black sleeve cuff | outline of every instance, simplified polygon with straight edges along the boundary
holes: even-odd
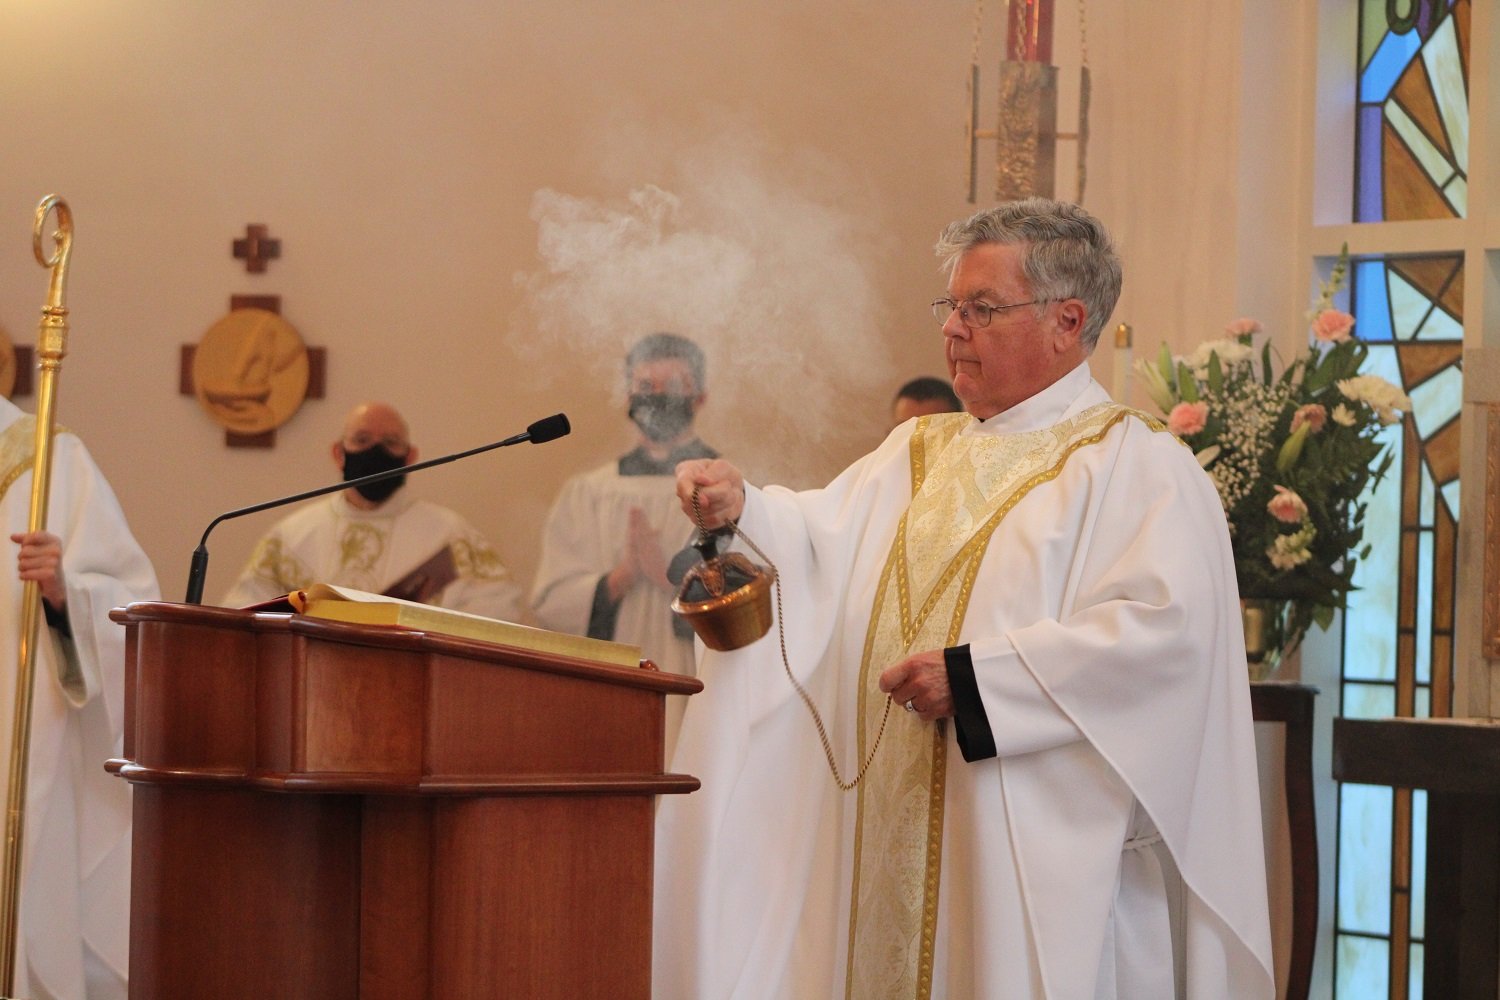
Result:
[[[610,600],[608,589],[608,573],[600,577],[596,585],[588,622],[587,635],[591,638],[612,640],[615,633],[620,602]]]
[[[58,611],[53,608],[49,602],[43,599],[41,603],[45,619],[49,627],[56,630],[63,638],[72,638],[71,628],[69,618],[66,610]]]
[[[978,689],[969,644],[944,649],[944,657],[954,709],[955,736],[964,759],[968,762],[976,762],[997,756],[993,735]]]
[[[674,556],[669,563],[666,573],[668,581],[675,587],[679,588],[690,570],[703,558],[696,548],[690,545],[685,547]],[[686,620],[672,613],[671,623],[674,636],[683,639],[691,639],[694,634],[692,628]]]

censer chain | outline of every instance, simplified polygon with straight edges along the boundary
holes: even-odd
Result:
[[[727,525],[736,537],[742,540],[773,571],[779,644],[785,674],[813,718],[832,777],[841,790],[850,791],[860,783],[874,760],[890,716],[892,700],[887,696],[880,727],[868,754],[852,781],[845,781],[836,761],[825,725],[817,708],[810,695],[791,672],[786,644],[782,603],[781,574],[768,555],[733,522],[729,521]],[[709,533],[702,521],[698,491],[695,487],[691,500],[698,527],[706,537]]]

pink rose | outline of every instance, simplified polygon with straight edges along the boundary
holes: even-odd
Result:
[[[1276,493],[1268,504],[1267,509],[1270,514],[1278,520],[1287,523],[1299,523],[1304,519],[1308,512],[1305,502],[1297,493],[1277,484],[1274,488]]]
[[[1231,337],[1257,333],[1262,330],[1262,326],[1257,320],[1247,317],[1242,317],[1228,324],[1225,329],[1226,334]]]
[[[1182,402],[1175,405],[1169,413],[1167,422],[1168,430],[1175,435],[1182,437],[1194,435],[1205,428],[1209,405],[1205,402],[1198,402]]]
[[[1290,430],[1294,432],[1304,425],[1308,426],[1311,433],[1319,433],[1325,425],[1328,417],[1327,409],[1319,404],[1306,404],[1296,410],[1291,421]]]
[[[1314,317],[1311,327],[1313,333],[1319,341],[1341,343],[1350,340],[1352,326],[1355,321],[1353,315],[1334,309],[1324,309]]]

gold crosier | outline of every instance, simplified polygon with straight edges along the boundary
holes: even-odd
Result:
[[[73,231],[71,211],[60,195],[47,195],[37,206],[33,230],[33,250],[37,261],[51,272],[48,296],[42,311],[38,335],[39,383],[28,532],[45,530],[50,486],[57,380],[66,349],[68,327],[65,288]],[[10,760],[3,876],[4,896],[0,919],[0,995],[11,996],[15,981],[20,881],[37,639],[42,616],[40,584],[27,580],[22,591],[22,611]],[[50,254],[44,251],[43,238],[46,220],[55,208],[58,228],[52,234],[54,246]]]
[[[956,437],[971,418],[962,414],[922,417],[911,443],[912,501],[900,522],[876,592],[860,675],[858,729],[861,757],[877,721],[878,678],[884,667],[920,650],[950,647],[957,642],[977,574],[991,537],[1006,514],[1035,487],[1056,477],[1074,451],[1101,440],[1111,427],[1132,410],[1105,402],[1053,427],[1021,434]],[[898,713],[886,734],[887,750],[872,766],[858,792],[846,982],[847,998],[930,998],[932,989],[943,826],[946,726],[942,720],[930,728],[914,716]]]

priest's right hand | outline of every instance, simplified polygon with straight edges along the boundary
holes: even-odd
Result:
[[[711,530],[737,520],[743,512],[745,497],[743,476],[735,466],[722,459],[698,459],[680,462],[676,468],[676,489],[684,512],[696,525],[701,515],[702,525]],[[696,490],[698,497],[698,516],[694,512],[693,495]]]

